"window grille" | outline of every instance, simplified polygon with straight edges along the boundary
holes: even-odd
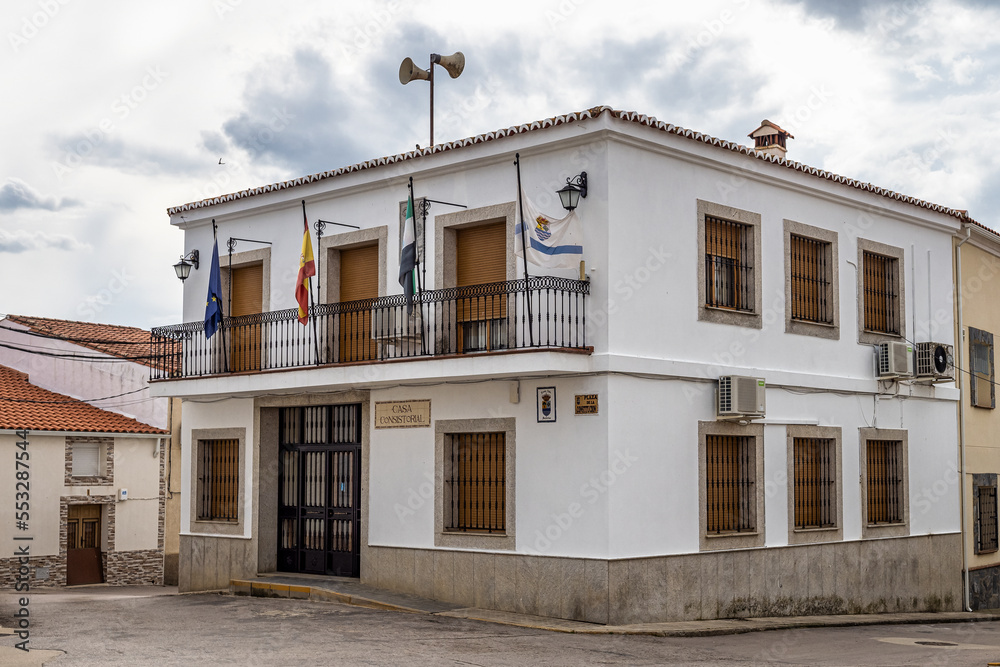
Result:
[[[794,524],[796,528],[819,528],[836,526],[835,505],[835,478],[834,439],[796,438],[793,440],[794,472]]]
[[[903,480],[902,441],[868,440],[867,446],[867,525],[892,524],[902,523],[904,519],[903,510]]]
[[[997,499],[997,486],[979,486],[975,487],[976,494],[975,498],[976,538],[975,553],[989,553],[998,551]]]
[[[897,274],[898,259],[865,251],[863,257],[864,329],[870,331],[892,334],[900,334],[899,293]]]
[[[505,433],[464,433],[460,434],[446,434],[446,469],[445,474],[447,495],[446,530],[497,533],[505,532]]]
[[[833,323],[833,309],[830,300],[831,273],[828,261],[830,254],[830,243],[792,234],[790,240],[791,315],[792,319],[821,323]]]
[[[754,269],[752,265],[753,255],[751,244],[752,226],[706,216],[705,228],[706,232],[706,305],[711,307],[726,308],[744,311],[752,311],[754,307]]]
[[[239,439],[225,439],[221,440],[202,440],[199,445],[199,479],[198,516],[199,520],[224,521],[238,522],[239,447]]]
[[[994,387],[993,352],[992,348],[993,338],[991,333],[969,327],[970,340],[971,402],[975,407],[994,408]]]
[[[756,531],[755,448],[755,438],[751,436],[735,436],[709,435],[706,438],[707,532],[713,534],[740,532],[752,532]]]

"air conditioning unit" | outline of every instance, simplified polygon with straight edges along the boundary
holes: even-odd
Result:
[[[933,382],[943,382],[955,380],[954,369],[954,349],[952,345],[933,342],[922,342],[916,344],[916,378]]]
[[[765,394],[766,384],[764,378],[741,376],[723,376],[719,378],[717,399],[717,417],[729,419],[740,418],[760,418],[765,416]]]
[[[875,345],[875,377],[880,380],[913,377],[913,347],[907,342],[885,342]]]
[[[408,317],[402,309],[394,308],[387,309],[375,309],[371,311],[370,330],[371,338],[376,340],[393,341],[415,339],[420,339],[420,321],[415,311],[413,316]]]

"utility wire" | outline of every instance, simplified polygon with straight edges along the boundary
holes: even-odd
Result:
[[[135,390],[111,396],[96,398],[61,400],[45,400],[8,398],[0,395],[0,401],[19,403],[42,404],[73,404],[81,402],[87,403],[98,402],[111,399],[133,394],[143,391],[147,388],[145,387]]]

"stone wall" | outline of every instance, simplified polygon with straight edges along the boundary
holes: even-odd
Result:
[[[918,611],[960,610],[962,599],[961,536],[954,534],[816,544],[607,561],[494,553],[368,547],[362,561],[362,582],[379,587],[474,607],[608,624],[747,617]]]
[[[178,570],[179,578],[178,584],[180,592],[228,589],[230,579],[253,577],[257,575],[257,541],[243,538],[213,537],[189,535],[181,535]]]
[[[973,610],[990,609],[1000,609],[1000,566],[989,566],[969,571],[970,601],[970,606]]]

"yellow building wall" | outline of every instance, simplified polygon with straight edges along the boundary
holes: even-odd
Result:
[[[1000,552],[978,555],[974,553],[974,530],[972,474],[981,473],[1000,473],[1000,400],[996,409],[974,407],[971,399],[969,370],[971,366],[968,328],[971,327],[992,333],[996,344],[1000,344],[1000,243],[980,238],[975,232],[972,239],[961,246],[962,304],[962,330],[956,338],[962,347],[960,361],[956,349],[956,363],[962,368],[956,372],[961,392],[965,415],[964,423],[966,456],[966,473],[964,477],[964,488],[966,513],[966,545],[970,570],[1000,564]],[[994,363],[1000,361],[1000,355],[995,354]]]

